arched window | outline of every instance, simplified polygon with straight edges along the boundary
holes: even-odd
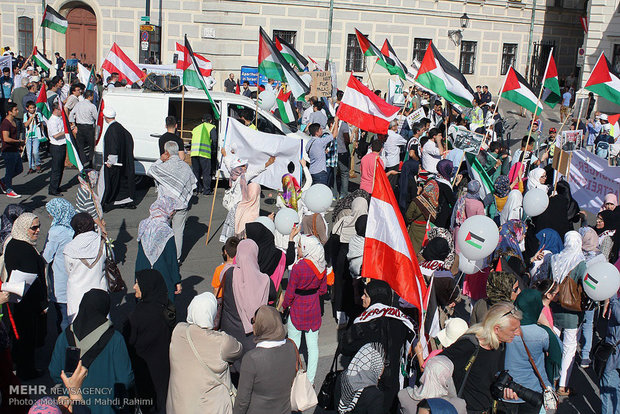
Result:
[[[25,16],[20,16],[22,17],[18,17],[18,51],[24,56],[28,56],[32,53],[33,47],[33,19]]]

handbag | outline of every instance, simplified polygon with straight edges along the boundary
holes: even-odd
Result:
[[[326,376],[317,396],[318,406],[326,410],[335,410],[336,406],[335,395],[336,386],[340,375],[342,374],[343,370],[337,370],[337,361],[339,353],[337,349],[329,372]]]
[[[572,278],[570,272],[560,284],[557,298],[562,307],[567,310],[579,312],[582,310],[582,287]]]
[[[220,326],[222,313],[223,309],[224,289],[225,279],[226,281],[226,275],[224,274],[220,282],[220,285],[216,294],[217,308],[216,315],[214,319],[214,330],[219,330]]]
[[[601,378],[606,368],[608,360],[613,353],[614,355],[617,351],[617,347],[620,343],[620,341],[616,342],[616,344],[610,344],[603,339],[597,343],[593,349],[592,354],[592,360],[593,368],[598,377]]]
[[[315,392],[312,383],[308,380],[306,371],[303,368],[298,349],[294,342],[290,339],[289,339],[295,348],[296,356],[296,375],[293,381],[291,392],[291,411],[304,411],[316,406],[318,402],[316,393]]]
[[[186,327],[186,337],[194,355],[209,374],[214,377],[214,379],[226,388],[229,394],[231,401],[231,406],[234,406],[235,401],[237,393],[237,391],[233,384],[229,381],[230,385],[228,385],[222,381],[218,375],[203,361],[198,352],[192,340],[190,332],[190,327],[189,323]]]
[[[543,379],[538,370],[534,362],[530,352],[525,342],[524,336],[522,332],[521,334],[522,342],[527,353],[529,361],[538,379],[543,390],[543,405],[546,410],[556,410],[558,402],[558,397],[554,390],[551,386],[546,386]]]
[[[105,274],[109,288],[110,292],[114,293],[119,292],[126,290],[126,284],[122,278],[121,274],[114,257],[114,254],[107,240],[104,240],[103,243],[105,246],[106,251],[105,268]]]

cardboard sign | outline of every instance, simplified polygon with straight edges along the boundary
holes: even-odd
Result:
[[[484,139],[484,135],[477,133],[471,131],[466,128],[461,126],[457,126],[456,131],[453,135],[452,143],[454,147],[462,150],[469,153],[476,154],[479,152],[481,144]]]
[[[407,116],[407,121],[409,125],[410,128],[413,128],[413,124],[420,121],[422,119],[426,116],[424,110],[424,108],[419,108]]]
[[[306,96],[306,100],[313,96],[315,96],[319,98],[332,96],[332,77],[330,71],[314,71],[310,72],[298,72],[298,75],[303,78],[309,75],[311,76],[310,87],[310,92]]]
[[[568,176],[570,166],[571,162],[571,153],[567,151],[564,151],[556,145],[553,154],[553,158],[552,167],[561,174],[565,176]]]
[[[562,131],[561,136],[561,148],[565,151],[573,151],[581,149],[583,138],[583,130],[570,130],[568,131]]]

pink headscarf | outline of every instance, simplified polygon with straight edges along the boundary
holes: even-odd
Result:
[[[260,198],[261,188],[259,184],[255,183],[249,183],[247,186],[247,191],[242,191],[242,200],[238,205],[235,214],[235,234],[239,234],[243,232],[246,224],[255,220],[259,217],[260,211]]]
[[[244,239],[237,245],[236,264],[233,271],[233,279],[232,284],[233,292],[237,309],[246,334],[253,332],[251,320],[254,314],[259,307],[267,304],[268,299],[270,279],[268,275],[260,272],[258,261],[258,246],[252,239]]]
[[[601,211],[605,210],[605,205],[609,203],[613,204],[615,207],[613,208],[617,207],[618,203],[617,197],[616,195],[612,193],[608,193],[604,198],[603,205],[602,205],[600,210],[598,211]]]
[[[512,183],[519,178],[520,178],[524,167],[523,163],[519,162],[516,162],[511,168],[509,174],[509,182]],[[517,182],[510,188],[513,189],[519,189],[519,181],[515,181]]]

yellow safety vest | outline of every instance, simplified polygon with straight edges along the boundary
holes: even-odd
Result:
[[[190,156],[192,157],[196,156],[211,159],[211,132],[216,126],[206,122],[199,125],[192,130],[192,134],[191,149]]]

